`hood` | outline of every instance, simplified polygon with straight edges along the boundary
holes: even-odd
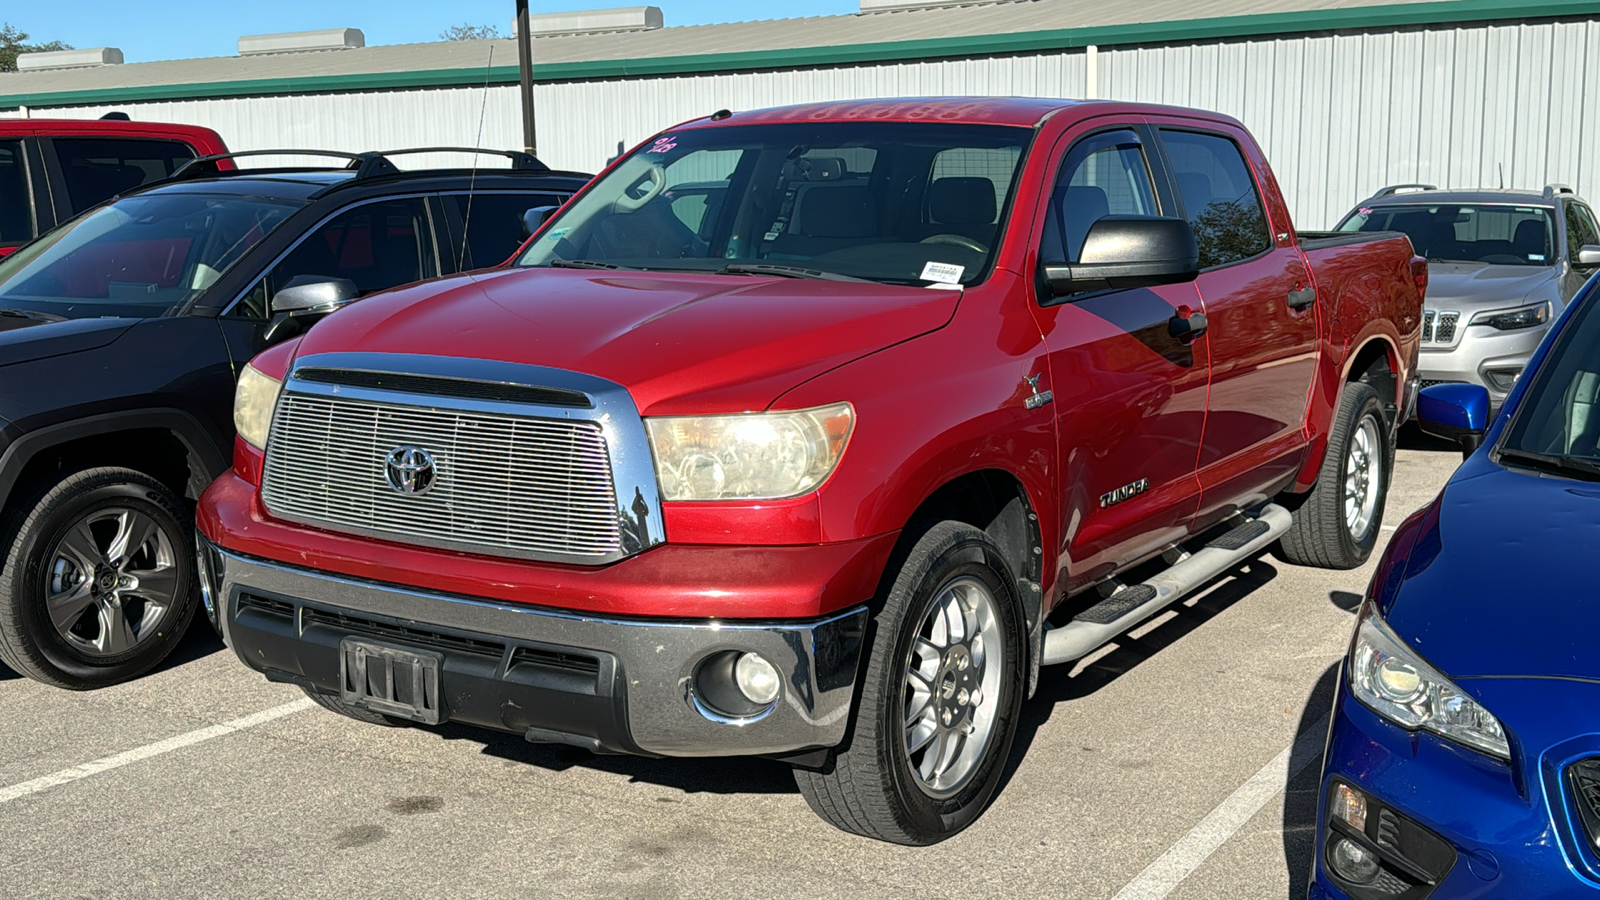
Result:
[[[1504,308],[1545,299],[1556,301],[1556,310],[1560,310],[1560,266],[1539,267],[1469,263],[1430,263],[1428,288],[1425,297],[1425,307],[1430,310],[1457,311],[1468,313]]]
[[[327,318],[308,333],[297,355],[342,351],[432,354],[547,366],[595,375],[624,385],[645,415],[716,413],[764,409],[787,390],[838,365],[946,325],[955,312],[961,292],[889,285],[693,273],[609,272],[541,269],[509,270],[443,279],[369,298]]]
[[[1579,482],[1501,467],[1484,458],[1474,458],[1451,481],[1423,519],[1407,561],[1404,578],[1384,617],[1399,635],[1448,676],[1561,676],[1600,679],[1600,591],[1596,590],[1595,548],[1600,547],[1600,483]]]
[[[125,318],[95,318],[47,321],[0,315],[0,367],[59,355],[95,349],[111,343],[140,320]]]

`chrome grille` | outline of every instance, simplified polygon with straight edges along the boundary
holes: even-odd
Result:
[[[266,452],[262,496],[267,509],[279,518],[403,542],[503,556],[577,562],[604,562],[623,551],[623,537],[606,439],[598,422],[459,410],[288,391],[277,404]],[[435,462],[436,475],[425,493],[400,494],[385,477],[390,452],[407,446],[425,449]]]
[[[1460,316],[1459,311],[1444,311],[1424,310],[1423,317],[1421,341],[1425,344],[1446,345],[1454,344]]]
[[[1423,319],[1421,341],[1424,343],[1433,343],[1437,316],[1436,312],[1429,310],[1425,310],[1423,314]]]

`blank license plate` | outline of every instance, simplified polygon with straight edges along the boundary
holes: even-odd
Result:
[[[341,697],[344,702],[369,711],[427,724],[439,724],[443,719],[440,698],[440,678],[443,654],[398,648],[353,638],[345,638],[341,643]]]

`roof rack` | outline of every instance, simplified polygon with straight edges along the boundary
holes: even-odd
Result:
[[[402,149],[379,152],[352,153],[341,151],[297,149],[249,150],[202,156],[188,161],[174,171],[168,181],[178,181],[220,175],[225,172],[218,164],[224,160],[264,156],[307,156],[326,157],[347,160],[343,166],[326,166],[326,170],[354,170],[356,180],[396,174],[402,171],[390,161],[389,156],[436,152],[456,152],[505,156],[510,159],[513,171],[550,172],[550,168],[531,154],[521,151],[507,151],[477,148],[447,147],[429,147]]]
[[[1561,183],[1552,183],[1545,186],[1543,190],[1543,199],[1548,200],[1554,199],[1558,195],[1571,195],[1576,193],[1571,186]]]
[[[1371,199],[1376,199],[1394,195],[1404,192],[1431,191],[1438,189],[1437,185],[1418,183],[1407,183],[1385,186],[1375,193]]]

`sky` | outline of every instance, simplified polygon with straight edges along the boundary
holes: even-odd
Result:
[[[515,0],[383,0],[379,3],[338,0],[273,0],[263,3],[184,3],[153,5],[116,0],[70,0],[54,3],[0,3],[0,23],[8,23],[29,34],[33,42],[60,40],[79,48],[120,47],[127,62],[235,55],[239,36],[337,28],[361,28],[369,46],[431,41],[451,25],[495,25],[509,35]],[[649,4],[661,7],[667,26],[773,18],[852,13],[859,9],[858,0],[801,0],[786,4],[742,0],[530,0],[531,14]]]

